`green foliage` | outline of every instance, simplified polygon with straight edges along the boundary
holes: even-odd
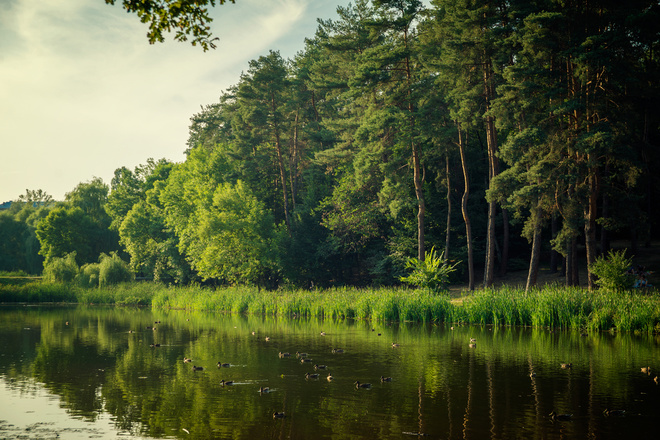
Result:
[[[627,250],[624,249],[617,251],[610,250],[607,256],[601,255],[596,260],[588,269],[599,278],[595,282],[601,289],[609,291],[621,291],[630,289],[633,285],[634,280],[634,276],[630,271],[632,264],[632,257],[628,258],[625,255]]]
[[[53,257],[48,260],[44,267],[43,276],[44,281],[53,282],[69,283],[73,282],[79,272],[79,268],[76,262],[76,252],[73,252],[66,254],[62,257]]]
[[[137,14],[141,22],[150,24],[147,36],[150,44],[164,41],[164,34],[175,30],[175,40],[185,42],[192,36],[191,44],[194,46],[199,45],[205,51],[216,48],[215,42],[219,39],[212,37],[209,24],[214,20],[209,14],[208,6],[213,7],[217,4],[224,4],[226,0],[179,0],[175,2],[170,1],[146,0],[135,1],[131,0],[121,0],[123,7],[127,12]],[[115,4],[115,0],[105,0],[107,4]],[[233,4],[236,0],[230,0]]]
[[[7,285],[0,283],[0,303],[28,303],[51,302],[68,302],[72,303],[77,302],[76,294],[70,283],[39,281],[34,281],[26,283]]]
[[[429,251],[425,251],[425,258],[422,262],[417,258],[409,258],[404,267],[412,272],[409,275],[400,277],[400,280],[408,284],[421,288],[426,289],[434,293],[446,292],[448,289],[450,275],[453,273],[460,262],[456,262],[451,265],[444,257],[444,251],[437,255],[434,247]]]
[[[76,284],[83,288],[89,288],[98,287],[99,285],[100,265],[97,263],[90,263],[82,266],[76,278]]]
[[[124,261],[118,256],[116,252],[111,252],[110,255],[101,254],[99,258],[99,265],[98,284],[100,288],[133,280],[134,275],[130,268],[128,263]]]
[[[235,185],[227,184],[219,185],[213,197],[213,204],[200,212],[200,224],[196,235],[197,239],[189,245],[189,254],[194,268],[205,278],[216,278],[232,284],[254,283],[260,285],[268,285],[268,278],[277,271],[273,242],[275,232],[271,215],[242,182],[238,181]]]

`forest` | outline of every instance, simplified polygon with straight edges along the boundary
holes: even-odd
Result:
[[[191,117],[185,162],[148,159],[136,168],[119,167],[109,184],[98,178],[78,184],[59,202],[41,190],[28,190],[0,213],[0,271],[41,274],[44,268],[68,258],[83,269],[110,258],[124,260],[137,277],[178,285],[250,285],[268,289],[287,287],[384,286],[399,284],[411,257],[422,261],[434,251],[458,268],[453,276],[474,290],[513,270],[528,270],[527,285],[534,286],[541,265],[565,274],[565,285],[595,284],[594,273],[580,281],[578,268],[588,267],[609,250],[612,240],[626,240],[632,252],[658,238],[660,177],[660,127],[660,4],[655,0],[534,1],[432,0],[428,6],[417,0],[360,0],[339,9],[337,19],[319,19],[316,33],[305,40],[304,49],[288,60],[275,49],[249,62],[235,84]]]

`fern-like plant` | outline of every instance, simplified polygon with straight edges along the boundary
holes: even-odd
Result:
[[[632,258],[625,257],[626,249],[615,251],[610,250],[607,257],[601,255],[596,260],[588,269],[598,277],[596,282],[602,290],[615,291],[622,291],[632,288],[634,280],[634,276],[629,269],[632,267]]]
[[[425,259],[422,261],[417,258],[409,258],[405,266],[406,269],[411,271],[409,275],[404,277],[400,277],[401,281],[419,288],[423,288],[435,293],[442,293],[448,291],[449,281],[450,274],[454,272],[460,261],[450,264],[444,257],[444,252],[437,254],[433,246],[429,251],[425,252]]]

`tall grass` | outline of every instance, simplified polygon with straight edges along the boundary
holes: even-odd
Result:
[[[24,302],[28,303],[49,302],[78,302],[75,294],[68,284],[38,281],[33,281],[19,284],[0,284],[0,303],[20,303]]]
[[[265,291],[249,287],[238,287],[215,289],[196,286],[180,287],[169,287],[156,283],[124,283],[109,287],[84,289],[67,284],[36,281],[21,285],[0,285],[0,302],[74,302],[86,304],[149,305],[155,309],[175,309],[269,316],[294,316],[311,318],[434,323],[458,323],[501,326],[529,326],[601,331],[611,331],[654,333],[660,331],[660,300],[657,296],[634,292],[608,291],[590,292],[582,289],[552,286],[527,292],[521,289],[508,287],[481,290],[464,296],[461,302],[452,302],[447,295],[431,295],[428,291],[403,288],[368,289],[338,288],[323,290],[293,290]]]

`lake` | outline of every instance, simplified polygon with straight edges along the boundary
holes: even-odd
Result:
[[[0,310],[0,438],[16,439],[151,438],[214,439],[391,439],[419,438],[440,439],[586,439],[657,438],[660,387],[653,381],[660,369],[659,336],[601,333],[585,334],[546,329],[380,323],[212,314],[113,307],[77,306],[2,306]],[[570,420],[553,420],[549,413],[572,414]],[[625,410],[625,415],[603,414],[605,410]],[[367,388],[356,388],[355,381],[372,384]],[[295,352],[307,353],[303,363]],[[274,412],[284,412],[284,418],[274,417]],[[381,383],[381,376],[392,379]]]

